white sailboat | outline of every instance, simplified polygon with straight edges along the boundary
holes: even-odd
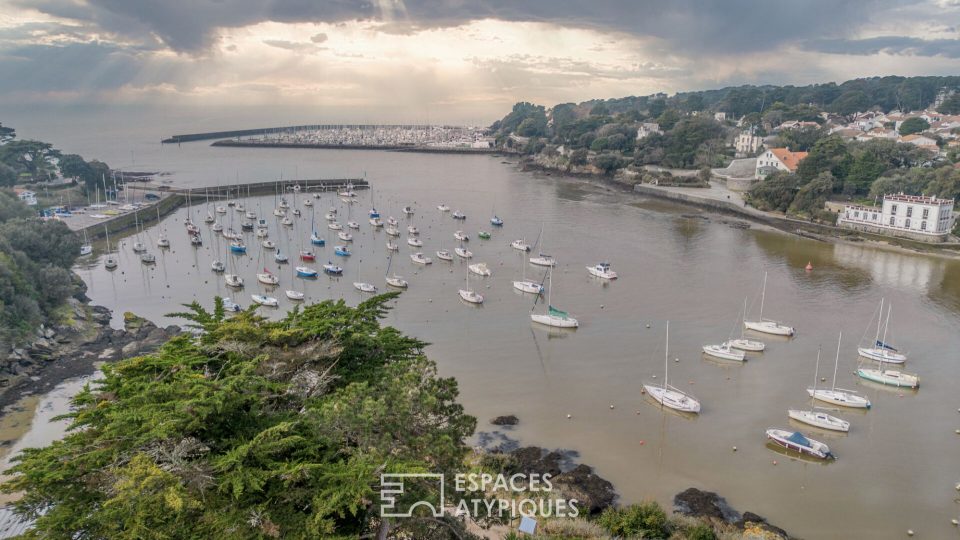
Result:
[[[385,275],[385,280],[387,285],[398,288],[404,289],[408,288],[408,283],[403,277],[398,275],[395,273],[391,275],[390,270],[392,263],[392,254],[388,259],[388,266]]]
[[[453,257],[448,250],[444,249],[436,250],[436,256],[441,260],[448,261],[452,261]]]
[[[741,324],[745,321],[747,310],[747,299],[745,296],[744,303],[744,307],[741,318],[740,338],[730,340],[729,343],[731,347],[748,352],[761,352],[765,350],[765,343],[761,341],[749,339],[745,337],[744,332],[745,327]]]
[[[879,368],[870,368],[858,365],[857,374],[861,378],[885,385],[914,389],[919,387],[919,375],[904,372],[896,369],[884,369],[886,353],[899,354],[894,351],[889,351],[886,343],[890,314],[892,306],[888,307],[883,340],[875,339],[880,351],[875,351],[876,357],[864,354],[863,349],[858,349],[861,355],[869,359],[877,359],[879,363]],[[900,355],[905,362],[906,356]],[[883,300],[881,300],[881,315]]]
[[[539,253],[537,257],[530,257],[528,262],[534,265],[546,267],[551,267],[555,266],[556,262],[553,256],[545,253],[542,251],[543,239],[543,227],[541,227],[540,235],[535,243],[535,246],[541,246]]]
[[[518,290],[525,293],[542,294],[544,290],[542,283],[530,280],[527,280],[525,276],[526,264],[521,264],[522,272],[522,276],[520,281],[513,281],[513,287]],[[525,253],[522,257],[526,257]],[[546,279],[546,273],[544,277]]]
[[[844,420],[828,414],[815,407],[811,409],[789,409],[788,414],[789,418],[810,425],[820,428],[835,431],[848,432],[850,427],[850,423]],[[820,347],[818,349],[813,389],[815,394],[819,375],[819,368],[821,353]]]
[[[112,253],[110,244],[108,227],[105,223],[104,225],[106,240],[106,255],[104,261],[104,267],[109,270],[115,269],[118,265],[118,261],[116,256]]]
[[[531,313],[530,316],[532,321],[543,325],[561,328],[578,328],[579,324],[578,320],[572,317],[567,312],[555,308],[552,304],[552,292],[553,288],[552,281],[552,267],[548,272],[548,278],[549,285],[547,303],[547,313]],[[540,297],[539,294],[535,299],[533,309],[535,309]]]
[[[765,272],[762,291],[760,311],[760,318],[756,321],[744,321],[743,323],[745,328],[759,332],[776,335],[789,336],[793,336],[795,332],[794,328],[773,320],[767,320],[763,318],[763,310],[765,299],[765,293],[767,278],[767,273]]]
[[[476,292],[470,288],[469,279],[469,272],[466,278],[466,288],[457,290],[461,299],[469,303],[474,304],[482,304],[484,300],[483,296]]]
[[[879,314],[877,320],[877,328],[873,346],[871,347],[858,347],[858,353],[862,356],[869,359],[884,363],[893,364],[902,364],[906,362],[907,358],[905,354],[901,353],[895,348],[887,343],[887,334],[889,327],[890,308],[888,307],[886,325],[884,326],[883,339],[881,340],[880,332],[881,322],[883,319],[883,312],[884,300],[882,297],[881,301]]]
[[[814,399],[833,404],[853,408],[862,408],[869,409],[872,403],[865,397],[858,394],[857,392],[840,388],[836,388],[837,370],[838,370],[840,345],[842,341],[842,331],[838,339],[838,343],[833,381],[832,385],[830,389],[821,389],[814,387],[808,388],[807,392]]]
[[[709,356],[721,359],[741,362],[745,361],[745,353],[741,350],[732,347],[730,341],[726,341],[721,344],[716,344],[706,345],[702,347],[703,352]]]
[[[669,368],[669,321],[667,321],[666,330],[665,361],[665,371],[662,385],[652,383],[644,385],[645,391],[656,401],[661,405],[681,412],[698,414],[701,409],[701,405],[699,401],[690,394],[668,384]]]
[[[477,263],[468,266],[469,271],[475,274],[482,276],[487,277],[491,275],[491,271],[488,266],[484,263]]]

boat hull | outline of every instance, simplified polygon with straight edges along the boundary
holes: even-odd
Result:
[[[905,355],[887,349],[875,348],[858,348],[859,356],[880,362],[891,364],[901,364],[905,363],[907,359]]]
[[[662,405],[671,409],[681,412],[697,414],[701,409],[701,405],[698,400],[678,390],[650,384],[644,386],[645,391],[657,402]]]
[[[823,429],[834,431],[845,432],[849,432],[850,423],[831,415],[814,411],[804,410],[796,410],[790,409],[788,413],[789,418],[808,425]]]
[[[716,358],[727,360],[743,362],[745,359],[745,355],[743,351],[730,348],[726,348],[719,346],[714,346],[708,345],[701,348],[706,355]]]
[[[730,340],[730,346],[734,348],[749,352],[762,352],[765,348],[765,344],[760,341],[745,339]]]
[[[562,328],[578,328],[579,324],[577,320],[569,317],[565,318],[553,316],[546,314],[531,314],[531,321],[547,326]]]
[[[793,328],[771,321],[745,321],[743,326],[747,329],[767,334],[785,336],[793,336],[795,332]]]
[[[860,408],[867,409],[871,408],[871,403],[868,399],[853,393],[841,390],[813,389],[808,387],[807,391],[810,396],[817,400],[836,405],[852,408]]]
[[[811,444],[810,446],[797,443],[789,439],[793,432],[777,429],[767,429],[766,434],[768,439],[778,445],[786,449],[796,451],[802,454],[806,454],[821,459],[832,459],[834,458],[827,445],[818,441],[808,440]]]
[[[857,370],[857,375],[862,378],[870,381],[890,386],[915,389],[919,387],[919,378],[915,375],[904,373],[897,370],[883,370],[875,369],[861,368]]]

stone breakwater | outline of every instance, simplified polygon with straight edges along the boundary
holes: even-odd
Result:
[[[124,328],[117,329],[110,327],[111,313],[106,307],[89,305],[78,299],[72,297],[65,307],[64,322],[38,328],[33,336],[7,352],[0,360],[0,408],[5,408],[25,396],[48,391],[64,380],[94,372],[97,362],[110,362],[151,352],[182,330],[174,325],[163,328],[131,313],[124,314]]]

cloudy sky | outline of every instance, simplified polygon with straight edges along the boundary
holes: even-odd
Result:
[[[932,75],[960,73],[960,0],[347,0],[0,0],[0,106],[27,104],[152,104],[310,107],[338,111],[338,117],[366,120],[369,112],[390,105],[392,121],[467,122],[486,123],[498,117],[516,100],[550,104],[587,99],[711,88],[742,83],[803,84],[885,74]]]

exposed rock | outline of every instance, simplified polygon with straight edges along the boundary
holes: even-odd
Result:
[[[547,452],[543,449],[539,447],[525,447],[515,450],[511,454],[516,463],[516,471],[528,474],[532,473],[545,474],[556,476],[562,472],[560,465],[563,456],[557,452]]]
[[[490,420],[490,424],[501,426],[512,426],[517,424],[520,420],[514,415],[506,415],[504,416],[499,416]]]
[[[590,514],[597,514],[613,504],[617,496],[612,483],[600,477],[594,473],[592,468],[581,463],[569,471],[560,474],[552,479],[554,487],[559,489],[569,498],[577,500],[580,511]]]
[[[743,538],[753,540],[789,540],[793,539],[784,530],[769,524],[765,518],[751,512],[745,512],[742,516],[721,497],[715,493],[703,491],[695,488],[690,488],[674,496],[674,512],[695,517],[709,518],[733,524],[743,530]]]
[[[715,493],[704,491],[694,488],[689,488],[674,497],[674,512],[686,515],[701,517],[709,517],[732,523],[740,519],[739,513],[727,504],[726,500]]]

